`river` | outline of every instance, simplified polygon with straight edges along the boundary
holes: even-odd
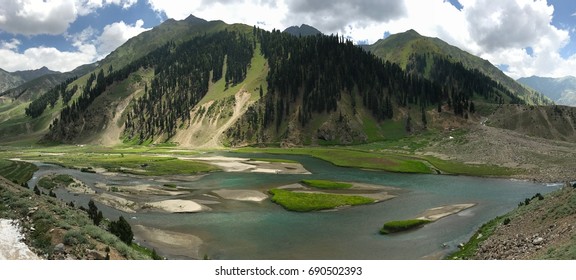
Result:
[[[200,253],[214,259],[270,259],[351,259],[358,260],[381,259],[411,259],[440,258],[455,250],[458,244],[467,241],[476,229],[484,223],[515,208],[519,202],[538,193],[544,194],[557,189],[560,185],[545,185],[515,180],[439,175],[403,174],[338,167],[321,160],[305,156],[234,154],[219,153],[213,155],[238,157],[279,158],[296,160],[313,174],[307,175],[217,172],[183,181],[169,177],[153,178],[118,175],[91,174],[47,164],[38,164],[39,169],[28,183],[32,188],[40,177],[49,173],[62,173],[71,175],[91,186],[99,182],[119,186],[144,184],[159,185],[171,182],[188,189],[196,196],[218,189],[247,189],[265,191],[271,188],[297,182],[302,179],[323,179],[364,183],[402,188],[406,192],[398,197],[384,202],[334,211],[305,213],[288,212],[268,199],[262,202],[225,201],[207,212],[174,214],[153,212],[125,213],[97,203],[107,218],[115,219],[120,215],[127,217],[132,225],[142,225],[177,232],[192,234],[203,240]],[[454,215],[448,216],[417,230],[399,234],[381,235],[378,231],[386,221],[414,218],[429,208],[459,203],[473,203],[477,205]],[[57,193],[59,198],[86,206],[90,197],[86,195],[71,195],[60,189]],[[162,248],[155,248],[158,252],[172,259],[192,259],[193,253],[187,254],[185,248],[177,254]]]

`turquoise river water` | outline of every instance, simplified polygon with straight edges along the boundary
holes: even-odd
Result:
[[[236,154],[214,154],[237,157],[280,158],[296,160],[313,174],[307,175],[217,172],[184,181],[180,179],[174,182],[196,194],[218,189],[251,189],[265,191],[271,188],[297,182],[302,179],[321,179],[358,182],[402,188],[405,193],[393,199],[379,203],[326,212],[299,213],[286,211],[268,199],[262,202],[249,202],[231,201],[208,212],[171,214],[167,213],[140,213],[130,214],[97,204],[107,218],[114,218],[123,215],[130,218],[130,223],[196,235],[204,241],[200,251],[213,259],[250,259],[254,260],[299,259],[351,259],[355,260],[386,259],[403,260],[407,259],[440,258],[457,249],[458,244],[466,241],[484,223],[515,208],[519,202],[538,193],[544,194],[557,189],[560,185],[546,185],[522,181],[461,176],[403,174],[338,167],[324,161],[304,156]],[[414,218],[429,208],[459,203],[476,203],[477,205],[459,213],[443,218],[420,229],[400,234],[382,235],[377,232],[386,221]],[[98,182],[119,186],[141,184],[160,185],[173,181],[169,177],[162,181],[145,177],[113,176],[85,173],[48,164],[38,164],[40,169],[29,183],[32,188],[42,175],[50,173],[70,174],[91,186]],[[76,205],[87,205],[90,196],[72,196],[62,191],[57,193],[59,198],[69,201],[75,201]],[[173,259],[186,259],[191,257],[184,254],[166,256]],[[156,250],[162,253],[162,247]]]

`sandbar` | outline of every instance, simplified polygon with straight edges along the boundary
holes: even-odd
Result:
[[[215,194],[225,199],[243,201],[249,201],[260,202],[267,199],[268,197],[267,195],[259,191],[253,190],[232,190],[222,189],[224,190],[219,190],[211,191]]]
[[[120,197],[116,196],[106,193],[102,193],[95,196],[95,200],[99,202],[108,206],[127,213],[136,213],[135,209],[137,208],[136,202]]]
[[[214,156],[212,157],[179,157],[179,159],[183,159],[203,161],[216,166],[227,172],[245,172],[260,173],[283,174],[312,174],[299,163],[269,162],[261,160],[255,161],[248,158],[227,157],[219,156]]]
[[[436,221],[447,216],[455,214],[464,210],[472,207],[477,204],[471,203],[469,204],[457,204],[438,207],[432,208],[427,210],[419,217],[417,219],[433,221]]]
[[[189,213],[207,211],[212,209],[199,203],[189,200],[175,199],[173,200],[167,200],[155,202],[149,202],[145,204],[145,208],[147,206],[160,209],[167,212],[176,213]]]

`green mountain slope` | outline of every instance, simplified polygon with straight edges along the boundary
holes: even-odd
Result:
[[[2,95],[8,97],[16,99],[25,102],[34,100],[57,85],[68,79],[82,76],[94,70],[98,66],[95,64],[89,64],[80,66],[69,72],[62,73],[48,70],[49,69],[42,69],[31,71],[21,71],[19,75],[30,79],[21,84],[3,92]]]
[[[17,139],[23,135],[44,135],[43,140],[68,143],[89,143],[113,145],[125,142],[138,144],[171,142],[190,147],[238,146],[259,144],[292,145],[355,144],[403,137],[418,132],[475,121],[482,112],[477,112],[474,103],[483,104],[526,103],[520,97],[483,73],[429,52],[415,56],[411,48],[419,44],[405,44],[421,36],[412,31],[387,42],[397,54],[405,53],[407,58],[404,68],[381,59],[347,41],[335,36],[294,36],[277,30],[270,32],[240,24],[229,25],[221,21],[207,21],[191,16],[183,21],[169,20],[157,27],[131,39],[97,64],[91,72],[44,94],[31,103],[20,99],[5,105],[0,117],[6,121],[0,126],[6,138]],[[376,49],[382,56],[389,47]]]
[[[184,42],[196,37],[216,32],[223,31],[224,29],[249,31],[253,28],[245,25],[235,24],[229,25],[221,21],[208,21],[191,16],[184,20],[178,21],[169,19],[152,29],[132,38],[110,54],[99,63],[107,68],[110,64],[115,69],[119,69],[151,52],[169,42],[173,42],[177,44]]]
[[[410,70],[411,66],[415,64],[415,58],[419,56],[425,56],[438,57],[454,63],[459,63],[467,69],[476,70],[502,85],[503,87],[529,104],[542,105],[547,105],[552,104],[551,100],[535,91],[529,89],[519,84],[488,61],[476,56],[472,55],[437,38],[433,38],[422,36],[412,29],[405,32],[392,35],[385,39],[377,41],[374,45],[364,47],[380,58],[399,64],[404,69]],[[434,69],[435,65],[428,60],[428,64],[423,68],[429,70],[422,74],[428,76],[430,69]]]
[[[569,76],[561,78],[552,78],[532,76],[532,77],[523,78],[517,79],[518,82],[527,86],[547,96],[551,99],[557,104],[561,105],[576,106],[576,77]]]

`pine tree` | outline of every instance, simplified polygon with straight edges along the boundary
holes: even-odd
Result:
[[[123,217],[124,216],[120,216],[118,220],[116,221],[111,222],[109,226],[109,231],[113,234],[117,236],[120,240],[129,245],[131,245],[134,236],[130,225]]]

